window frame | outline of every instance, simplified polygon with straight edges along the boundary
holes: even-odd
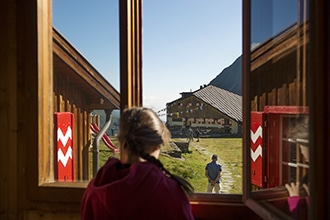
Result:
[[[28,19],[31,23],[30,27],[35,27],[35,32],[31,34],[31,38],[34,38],[33,34],[37,34],[35,44],[35,56],[30,58],[37,60],[36,65],[28,70],[37,76],[37,83],[36,98],[36,104],[38,107],[38,114],[30,119],[35,125],[37,136],[29,143],[36,143],[30,149],[22,158],[25,162],[22,169],[30,173],[23,180],[28,199],[31,203],[38,203],[39,206],[47,207],[48,203],[61,201],[79,206],[83,193],[88,183],[84,181],[71,183],[61,182],[55,182],[47,183],[45,180],[52,174],[49,168],[51,163],[53,163],[51,149],[42,146],[52,146],[54,136],[52,126],[48,121],[53,121],[53,88],[52,84],[53,80],[52,45],[52,5],[51,0],[43,1],[36,0],[34,5],[28,7],[22,7],[21,10],[31,10],[32,6],[36,12],[36,16]],[[120,21],[120,75],[121,109],[132,106],[142,106],[142,9],[142,1],[126,0],[128,1],[119,1]],[[229,206],[233,204],[243,206],[241,195],[211,195],[200,193],[196,193],[195,197],[191,199],[192,206],[209,205],[211,204],[216,205],[220,203]],[[38,166],[42,164],[46,166]]]
[[[51,12],[51,0],[44,1],[34,0],[18,4],[17,10],[21,15],[22,23],[28,24],[23,29],[24,35],[18,37],[18,41],[22,41],[27,51],[21,56],[33,54],[31,56],[20,57],[23,61],[22,70],[31,74],[31,78],[26,84],[38,89],[31,89],[32,100],[38,108],[38,113],[34,112],[36,107],[30,107],[27,111],[33,112],[32,117],[19,116],[26,120],[25,124],[35,131],[36,135],[24,139],[28,144],[19,141],[18,147],[24,150],[18,156],[19,163],[18,168],[23,174],[18,177],[19,185],[23,192],[26,192],[27,198],[20,192],[18,198],[22,207],[34,207],[33,202],[37,202],[40,209],[48,210],[49,203],[58,202],[58,206],[63,210],[78,210],[82,195],[87,183],[43,183],[43,176],[49,175],[46,169],[38,164],[50,164],[49,152],[40,146],[48,146],[53,137],[52,129],[48,123],[52,118],[52,63],[51,35],[52,31]],[[121,36],[120,40],[121,56],[121,109],[127,106],[142,105],[141,36],[141,9],[142,1],[127,0],[129,1],[120,1],[120,11],[121,21],[131,21],[129,28],[130,33],[126,33],[126,37]],[[330,17],[328,13],[330,7],[326,0],[310,1],[311,35],[310,39],[312,56],[319,59],[313,59],[311,63],[314,72],[309,81],[310,90],[325,97],[329,94],[327,87],[330,82],[328,75],[330,69],[330,65],[327,59],[330,48],[325,45],[330,35],[325,19]],[[266,199],[272,197],[267,193],[251,193],[249,169],[249,163],[244,163],[243,170],[243,195],[217,195],[197,194],[191,201],[193,207],[203,206],[222,205],[226,206],[245,205],[260,216],[272,219],[277,219],[273,215],[276,211],[262,203],[256,201],[257,198]],[[317,188],[329,191],[327,177],[330,176],[330,171],[324,165],[330,155],[328,150],[324,147],[311,149],[311,200],[310,215],[318,219],[325,219],[330,213],[326,206],[328,201],[327,194]],[[248,100],[250,92],[248,85],[250,80],[245,71],[250,69],[249,56],[249,46],[250,38],[249,33],[250,19],[250,0],[243,0],[243,55],[243,94],[243,127],[247,128],[250,124],[249,115],[250,104]],[[312,131],[310,141],[314,146],[328,146],[328,140],[325,131],[330,120],[324,116],[329,112],[329,100],[311,99],[310,107],[311,127]],[[249,161],[249,129],[243,129],[243,161]],[[18,97],[18,101],[24,102],[24,97]],[[66,208],[68,203],[72,203],[70,208]],[[138,40],[132,43],[132,38]],[[140,15],[136,14],[137,7]],[[32,204],[26,203],[28,199]],[[33,10],[35,16],[31,16]],[[122,28],[121,34],[125,33]],[[60,202],[65,202],[61,206]],[[205,213],[200,215],[205,217]],[[127,51],[122,54],[123,50]]]
[[[273,199],[283,198],[287,197],[287,192],[282,189],[276,188],[264,190],[256,191],[252,191],[251,179],[250,170],[251,172],[250,153],[250,136],[251,114],[251,102],[252,98],[250,86],[251,82],[250,76],[251,64],[250,62],[251,58],[251,46],[250,48],[251,40],[251,0],[243,0],[243,51],[242,68],[243,72],[242,78],[243,86],[242,84],[243,98],[243,165],[243,193],[242,198],[245,205],[252,210],[262,218],[265,219],[288,219],[288,215],[283,212],[270,204],[271,203],[266,202]]]
[[[53,76],[52,23],[52,5],[51,0],[41,1],[24,1],[24,3],[19,5],[18,10],[27,24],[19,40],[26,49],[23,55],[24,64],[22,66],[24,74],[29,74],[27,85],[30,87],[31,99],[36,105],[30,105],[31,116],[25,116],[26,112],[22,112],[23,116],[27,120],[26,125],[29,127],[25,130],[33,129],[36,135],[28,137],[22,145],[29,145],[22,147],[27,151],[21,153],[19,157],[20,165],[23,172],[20,183],[25,191],[28,199],[32,204],[37,203],[41,207],[47,207],[46,202],[66,201],[74,204],[80,201],[84,189],[88,183],[77,183],[73,184],[56,182],[57,183],[47,183],[47,179],[53,175],[52,167],[53,159],[52,147],[54,143],[54,139],[53,124],[48,122],[53,121]],[[33,17],[31,11],[35,12]],[[25,201],[23,197],[20,201]]]
[[[29,1],[18,8],[22,11],[22,16],[27,15],[23,18],[28,22],[27,29],[33,29],[27,37],[21,38],[25,45],[28,45],[29,59],[24,58],[26,72],[30,72],[37,77],[31,77],[30,85],[35,85],[34,97],[38,111],[34,113],[34,117],[28,117],[30,127],[35,127],[35,136],[29,138],[29,144],[37,147],[29,147],[27,152],[21,154],[21,159],[25,161],[21,163],[22,169],[27,175],[22,176],[22,186],[25,190],[27,194],[27,198],[32,204],[37,203],[41,207],[48,207],[47,202],[56,202],[63,201],[65,204],[70,203],[69,209],[75,208],[79,207],[83,193],[88,184],[88,181],[76,182],[47,182],[47,179],[54,174],[50,167],[53,162],[52,148],[43,146],[53,146],[54,134],[52,124],[48,122],[53,120],[53,78],[52,17],[52,0],[43,1],[33,0],[34,5]],[[141,28],[142,16],[142,1],[126,0],[128,1],[119,1],[120,21],[120,70],[121,100],[120,104],[121,108],[133,106],[142,106],[142,32]],[[35,16],[30,16],[32,13],[23,13],[30,10],[35,11]],[[64,211],[69,206],[63,205]],[[27,42],[32,40],[35,44]],[[28,63],[34,63],[35,65],[28,65]]]
[[[324,0],[318,1],[308,1],[309,6],[310,34],[310,50],[308,58],[309,69],[314,71],[307,71],[307,87],[310,89],[306,96],[309,101],[310,146],[320,146],[310,148],[310,190],[309,219],[327,219],[330,215],[330,210],[326,207],[329,201],[328,195],[329,177],[327,177],[330,171],[325,164],[330,153],[325,146],[329,146],[326,136],[327,125],[330,119],[326,116],[330,109],[328,97],[330,92],[326,86],[330,81],[328,74],[330,70],[330,65],[328,61],[330,46],[325,43],[330,36],[329,27],[326,23],[329,18],[330,5]],[[248,207],[264,219],[287,219],[288,215],[281,215],[284,213],[265,201],[275,198],[288,197],[286,190],[268,190],[259,192],[251,190],[250,163],[245,163],[243,170],[244,175],[243,186],[243,201]],[[250,80],[248,76],[250,69],[250,34],[251,0],[243,0],[243,92],[244,96],[243,101],[243,127],[249,128],[250,122],[250,88],[249,90]],[[243,129],[243,161],[249,161],[250,155],[248,150],[250,145],[249,135],[249,129]],[[316,99],[315,96],[321,96]]]

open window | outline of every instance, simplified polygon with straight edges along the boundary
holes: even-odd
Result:
[[[286,218],[290,214],[279,210],[284,204],[288,195],[282,184],[292,178],[298,179],[309,172],[314,183],[311,193],[313,216],[326,217],[329,213],[327,204],[328,181],[329,172],[325,166],[329,155],[327,150],[328,140],[325,133],[329,123],[327,116],[328,111],[327,90],[329,66],[327,58],[329,48],[326,48],[327,34],[327,26],[323,19],[328,17],[327,8],[323,9],[324,1],[318,5],[314,3],[313,22],[309,23],[308,15],[309,9],[309,1],[294,1],[297,5],[290,7],[280,7],[281,10],[289,8],[295,11],[296,21],[285,28],[275,28],[277,35],[270,30],[271,38],[251,50],[253,22],[252,18],[255,11],[251,9],[264,1],[244,0],[244,27],[243,86],[244,92],[243,107],[244,163],[245,161],[243,184],[244,188],[243,195],[219,195],[212,197],[208,195],[198,195],[191,201],[196,216],[201,218],[218,214],[231,216],[239,210],[254,217],[252,211],[263,217],[276,219],[276,214]],[[53,155],[47,146],[53,145],[54,132],[48,121],[53,121],[53,110],[52,37],[50,1],[20,1],[17,7],[18,17],[18,23],[25,24],[27,28],[19,26],[18,42],[20,51],[19,82],[27,87],[24,94],[18,94],[17,103],[21,103],[25,111],[16,115],[23,131],[33,130],[27,134],[20,133],[24,138],[18,140],[19,153],[15,154],[19,161],[17,169],[19,187],[24,193],[17,193],[19,199],[18,204],[28,210],[37,207],[41,210],[49,210],[52,205],[61,210],[77,212],[86,183],[65,183],[56,185],[46,183],[52,171],[49,166],[52,162]],[[123,28],[121,42],[122,59],[121,86],[121,107],[142,104],[141,92],[142,88],[140,67],[141,39],[140,7],[131,8],[124,4],[120,9],[122,17],[122,27],[126,27],[125,22],[139,26],[135,31]],[[252,110],[264,114],[274,114],[277,134],[276,139],[278,146],[274,155],[270,155],[268,161],[277,157],[274,169],[282,170],[277,174],[279,179],[275,185],[267,185],[270,181],[264,181],[263,173],[268,170],[260,169],[261,176],[253,182],[251,156],[257,150],[251,148],[251,128],[254,121],[251,116]],[[309,115],[313,132],[309,141],[319,148],[311,148],[311,167],[305,164],[306,160],[302,159],[299,144],[291,141],[285,130],[295,123],[298,115]],[[309,52],[316,56],[313,62],[314,77],[309,71]],[[293,106],[298,108],[294,112],[283,109],[274,111],[268,108]],[[272,4],[258,11],[268,10],[262,15],[273,15]],[[268,21],[267,31],[276,19],[271,16],[271,20],[260,18],[255,21]],[[310,99],[311,95],[319,94],[322,100]],[[272,1],[287,6],[288,1]],[[270,162],[261,167],[271,167]],[[60,206],[69,203],[70,207]],[[268,137],[274,133],[267,132]],[[31,103],[27,106],[26,99]],[[314,37],[309,39],[309,33]],[[316,201],[321,201],[316,207]],[[318,185],[314,184],[317,178]],[[316,186],[322,186],[318,190]],[[136,1],[139,7],[140,2]],[[246,209],[245,205],[251,209]]]
[[[250,162],[245,168],[246,177],[244,197],[248,206],[264,218],[269,218],[271,213],[276,213],[277,217],[286,218],[295,217],[293,212],[289,209],[288,202],[289,194],[284,185],[292,182],[301,184],[309,175],[309,106],[307,78],[309,74],[309,15],[309,1],[305,0],[291,1],[264,1],[253,0],[244,2],[244,60],[243,75],[245,79],[244,116],[246,129],[245,134],[245,160]],[[303,138],[292,135],[292,132],[298,124],[302,117],[306,123],[301,128],[298,136],[304,134]],[[301,186],[300,199],[310,199],[308,193]],[[306,183],[310,185],[310,178]],[[308,206],[303,207],[308,211]],[[306,213],[303,218],[308,218]],[[302,142],[296,140],[300,138]],[[306,159],[306,149],[308,155]]]
[[[49,202],[64,201],[74,204],[79,204],[84,190],[93,174],[93,166],[90,162],[95,154],[92,147],[92,131],[91,127],[93,120],[90,113],[94,110],[103,110],[108,117],[113,110],[120,109],[121,102],[119,93],[58,30],[51,25],[52,6],[51,1],[43,1],[35,4],[35,10],[38,10],[38,16],[36,33],[38,34],[36,57],[39,67],[33,70],[38,80],[36,95],[38,110],[38,128],[36,134],[38,140],[34,140],[36,148],[31,147],[27,154],[27,158],[31,161],[24,169],[29,170],[35,170],[35,172],[29,172],[29,177],[26,181],[29,189],[29,199],[36,202],[45,201]],[[132,22],[131,17],[135,12],[126,10],[130,6],[124,4],[120,7],[127,18],[122,22]],[[131,54],[130,48],[127,41],[123,40],[127,47],[121,52]],[[128,86],[121,86],[124,88],[122,94],[127,94]],[[131,62],[126,59],[123,66]],[[126,83],[128,77],[123,76]],[[135,84],[131,87],[137,89]],[[127,97],[123,103],[127,103]]]
[[[79,204],[81,196],[87,183],[85,179],[90,171],[83,161],[86,155],[86,146],[88,142],[88,132],[90,120],[88,112],[92,109],[107,109],[118,108],[118,94],[110,85],[106,88],[100,87],[102,91],[97,91],[93,88],[105,84],[104,80],[98,73],[61,34],[59,31],[49,26],[51,18],[51,2],[46,0],[39,9],[42,14],[39,23],[43,25],[37,32],[41,35],[47,33],[47,37],[41,38],[38,49],[47,57],[47,63],[41,60],[40,64],[51,67],[45,71],[37,71],[37,77],[48,76],[40,85],[45,91],[40,90],[37,94],[50,94],[46,97],[39,96],[38,105],[41,109],[40,114],[46,117],[39,117],[38,148],[29,152],[29,155],[37,153],[38,157],[32,157],[36,160],[30,166],[34,168],[39,168],[39,172],[32,173],[27,181],[29,188],[33,188],[36,193],[31,193],[30,198],[34,201],[64,201],[75,204]],[[141,1],[120,1],[120,48],[121,63],[120,70],[121,79],[120,90],[120,108],[142,105],[142,100],[141,43]],[[74,166],[79,168],[73,174],[73,181],[65,181],[69,178],[64,177],[58,182],[55,176],[56,172],[54,164],[56,160],[54,143],[57,134],[54,129],[53,122],[55,117],[53,112],[71,112],[79,119],[77,124],[75,121],[72,127],[82,129],[72,133],[79,141],[76,146],[78,152],[75,156]],[[192,203],[196,207],[203,199],[205,206],[210,198],[216,206],[216,201],[225,201],[227,208],[232,204],[238,204],[240,209],[246,210],[241,201],[241,195],[219,195],[215,196],[207,195],[198,195]],[[219,124],[227,132],[231,125],[236,131],[240,131],[239,126],[235,126],[229,118],[218,118],[211,120],[207,120],[199,123]],[[80,93],[76,88],[83,87],[88,94]],[[76,99],[71,99],[71,90],[76,90]],[[62,130],[62,136],[66,137],[66,132]],[[200,102],[193,102],[195,107]],[[126,28],[129,25],[131,29]],[[201,209],[195,212],[203,211]]]
[[[205,175],[205,165],[211,161],[212,154],[218,154],[217,163],[222,164],[222,194],[242,194],[242,79],[241,75],[242,35],[242,17],[240,1],[229,1],[225,3],[220,1],[212,1],[205,3],[199,1],[179,2],[175,0],[161,2],[150,0],[143,0],[143,105],[152,108],[166,124],[172,135],[171,146],[162,149],[160,159],[169,170],[185,178],[192,183],[197,194],[208,194],[208,181]],[[213,196],[217,196],[213,190]]]

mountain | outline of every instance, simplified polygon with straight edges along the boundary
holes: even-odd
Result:
[[[212,80],[210,82],[208,85],[212,85],[221,88],[239,95],[242,95],[242,56],[240,56],[229,66],[227,67]]]

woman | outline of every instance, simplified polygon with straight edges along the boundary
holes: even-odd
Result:
[[[307,174],[302,178],[300,182],[296,182],[286,183],[285,186],[289,194],[288,201],[288,206],[293,218],[301,220],[308,219],[309,196],[310,194],[309,187],[308,170]],[[309,164],[309,120],[308,116],[303,117],[301,115],[297,120],[296,124],[289,133],[290,137],[288,141],[299,145],[300,151],[303,157],[306,164]],[[303,197],[300,196],[300,190],[301,188],[305,190],[307,196]]]
[[[170,133],[166,127],[158,117],[151,109],[138,107],[133,107],[122,112],[120,119],[118,140],[120,144],[120,160],[110,157],[106,163],[98,172],[89,184],[84,194],[82,202],[81,213],[82,219],[90,220],[115,219],[193,219],[189,202],[186,194],[192,195],[193,191],[193,187],[185,180],[172,174],[164,168],[162,163],[158,159],[160,151],[160,147],[165,144],[170,140]]]

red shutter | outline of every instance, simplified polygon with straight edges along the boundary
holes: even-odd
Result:
[[[251,183],[259,187],[263,187],[264,186],[263,175],[264,177],[263,156],[263,124],[264,116],[263,112],[251,112],[251,117],[250,138],[250,150],[251,172]]]
[[[73,181],[74,177],[73,151],[73,135],[74,115],[70,112],[59,112],[55,114],[55,137],[56,137],[55,141],[56,145],[55,150],[55,178],[59,181]]]

